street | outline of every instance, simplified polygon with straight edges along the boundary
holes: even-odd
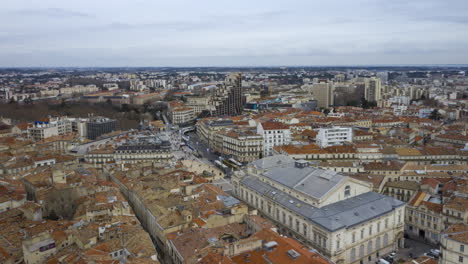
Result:
[[[200,140],[198,136],[195,132],[190,132],[185,135],[189,138],[188,146],[189,145],[195,150],[202,155],[202,157],[210,161],[213,160],[218,160],[219,156],[215,154],[210,150],[208,145]]]
[[[169,138],[171,143],[171,147],[175,158],[174,163],[178,160],[196,160],[199,162],[204,163],[211,166],[214,166],[214,161],[219,160],[219,156],[215,154],[209,149],[208,145],[200,140],[198,136],[195,132],[190,132],[185,135],[188,139],[185,146],[180,146],[183,142],[181,133],[179,129],[172,129],[172,125],[166,123],[166,131],[164,132]],[[219,187],[223,190],[229,193],[232,191],[232,186],[229,179],[225,178],[223,179],[216,180],[213,184]],[[198,157],[195,153],[199,153],[201,156]]]

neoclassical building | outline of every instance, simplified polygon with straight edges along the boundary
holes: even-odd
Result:
[[[307,161],[296,161],[286,155],[277,155],[255,161],[249,164],[246,169],[233,177],[234,194],[277,224],[282,232],[299,240],[309,245],[334,262],[339,263],[368,263],[375,262],[379,257],[389,253],[403,245],[404,240],[403,236],[405,203],[395,199],[371,191],[371,185],[332,171],[309,167]]]

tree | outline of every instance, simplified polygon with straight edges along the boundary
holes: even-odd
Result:
[[[441,115],[438,110],[439,109],[434,109],[431,113],[429,117],[430,119],[435,120],[439,120],[441,119]]]
[[[121,107],[121,111],[124,112],[129,112],[130,110],[130,108],[128,104],[122,104]]]
[[[26,98],[22,101],[26,104],[32,104],[32,99],[29,97]]]
[[[376,107],[377,105],[378,104],[374,101],[370,101],[366,100],[363,96],[361,99],[361,102],[362,108],[367,109],[367,108]]]

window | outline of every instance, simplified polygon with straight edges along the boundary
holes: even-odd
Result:
[[[300,224],[298,220],[296,220],[296,231],[299,232]]]
[[[460,252],[464,252],[464,245],[460,245]]]
[[[369,235],[372,235],[372,226],[373,225],[369,226]]]
[[[463,256],[459,256],[459,262],[462,263],[463,263]]]
[[[346,197],[351,195],[351,189],[349,185],[345,187],[344,197],[345,196]]]
[[[307,226],[304,222],[303,227],[303,233],[306,238],[307,236]]]
[[[289,226],[292,227],[293,225],[293,221],[292,216],[289,216]]]
[[[389,218],[385,219],[385,228],[388,228],[388,219]]]
[[[361,239],[365,238],[364,237],[364,229],[362,229],[361,232]]]
[[[377,225],[377,232],[381,232],[380,231],[381,222],[378,222]]]
[[[354,232],[352,235],[352,243],[355,243],[355,239],[356,235]]]
[[[338,251],[340,248],[340,241],[338,240],[336,246]]]
[[[353,248],[351,250],[350,258],[351,262],[354,262],[356,258],[356,250],[357,249]]]

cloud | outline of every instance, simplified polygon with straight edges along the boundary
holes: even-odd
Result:
[[[86,13],[70,10],[58,8],[46,8],[44,9],[23,9],[15,11],[14,13],[21,16],[40,16],[54,18],[64,18],[77,17],[86,18],[93,17],[93,15]]]
[[[0,66],[8,66],[12,63],[30,65],[55,66],[99,66],[142,65],[147,66],[198,65],[268,65],[329,64],[396,63],[408,64],[468,61],[468,2],[461,0],[442,1],[438,0],[329,0],[325,1],[311,0],[240,0],[236,1],[184,0],[171,1],[155,0],[138,0],[137,2],[124,0],[84,0],[76,1],[43,0],[32,2],[26,10],[16,1],[10,1],[1,9],[0,21]]]

